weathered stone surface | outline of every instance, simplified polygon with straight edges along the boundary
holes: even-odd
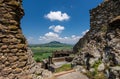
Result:
[[[6,61],[4,64],[6,67],[10,65],[10,62]]]
[[[16,49],[11,49],[11,51],[12,53],[16,53],[18,51],[17,47]]]
[[[0,71],[5,68],[5,65],[0,65]]]
[[[17,67],[25,67],[26,66],[26,62],[22,62],[18,63]]]
[[[22,70],[23,69],[18,68],[14,69],[12,73],[14,74],[18,74],[22,72]]]
[[[53,74],[48,74],[51,72],[41,69],[41,66],[37,65],[33,58],[32,57],[32,51],[28,48],[27,44],[28,45],[26,40],[23,34],[22,33],[20,25],[20,21],[22,17],[24,14],[24,12],[22,8],[22,0],[0,0],[0,32],[0,79],[36,79],[42,77],[40,78],[49,77]],[[37,73],[38,73],[38,75],[34,74]],[[38,66],[37,67],[37,68],[34,67]],[[35,72],[30,72],[33,71]],[[32,77],[35,76],[37,77]]]
[[[101,63],[98,67],[98,71],[104,71],[105,67],[103,63]]]
[[[120,65],[120,4],[120,0],[105,0],[104,2],[99,5],[95,8],[91,10],[90,11],[90,29],[83,38],[82,37],[76,45],[75,45],[73,49],[75,53],[79,53],[80,54],[76,56],[73,61],[73,65],[80,65],[86,67],[86,70],[94,72],[94,70],[99,72],[103,72],[105,74],[107,74],[108,78],[109,79],[118,79],[120,78],[120,74],[115,73],[115,72],[119,72],[110,68],[113,67],[115,67]],[[104,72],[105,70],[107,72]],[[112,75],[113,74],[115,75]],[[111,75],[113,76],[110,76]]]
[[[12,71],[12,69],[8,67],[7,67],[5,68],[1,71],[2,76],[3,75],[4,76],[8,76]]]
[[[3,45],[2,44],[1,49],[7,49],[8,46],[7,45]]]
[[[114,66],[116,67],[111,67],[109,73],[110,71],[110,75],[109,78],[114,79],[119,79],[120,77],[120,66]]]
[[[53,76],[51,74],[53,73],[49,72],[47,71],[49,70],[45,70],[42,72],[42,76],[45,78],[49,78]]]
[[[5,56],[1,56],[0,60],[3,64],[7,59]]]
[[[74,67],[75,71],[79,72],[79,71],[85,74],[86,72],[87,74],[87,70],[82,66],[78,66]]]
[[[9,43],[9,39],[5,38],[3,38],[2,41],[4,43]]]
[[[28,58],[28,56],[19,56],[20,60],[19,58],[19,61],[26,61]]]
[[[18,27],[14,25],[15,26],[9,26],[7,27],[11,30],[17,30],[18,28]]]
[[[8,56],[8,60],[11,64],[12,63],[18,60],[18,57],[16,56],[10,56],[9,58]]]

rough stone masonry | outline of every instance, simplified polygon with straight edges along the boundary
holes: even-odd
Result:
[[[79,56],[76,56],[73,62],[74,65],[78,65],[82,66],[81,69],[85,69],[83,71],[89,72],[92,73],[96,72],[99,73],[103,72],[108,79],[120,79],[120,0],[105,0],[104,2],[99,5],[95,8],[91,10],[90,11],[90,28],[89,32],[87,32],[85,36],[79,40],[79,41],[74,47],[74,51],[75,53],[79,53]]]
[[[32,53],[30,49],[27,47],[27,43],[25,38],[23,34],[22,33],[20,26],[20,21],[24,14],[24,12],[22,8],[22,0],[0,0],[0,79],[41,79],[46,77],[50,77],[51,75],[51,73],[46,70],[41,69],[39,65],[36,65],[36,64],[32,57]]]

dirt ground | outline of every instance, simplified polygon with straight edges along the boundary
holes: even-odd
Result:
[[[69,70],[71,71],[66,71],[58,73],[55,73],[53,78],[50,79],[90,79],[88,78],[84,75],[79,72],[73,71],[75,70]]]

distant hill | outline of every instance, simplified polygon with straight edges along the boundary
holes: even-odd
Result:
[[[52,41],[47,44],[63,44],[57,41]]]
[[[70,46],[70,47],[74,45],[72,45],[63,43],[56,41],[51,41],[51,42],[43,44],[31,44],[28,46],[33,47],[66,47]]]

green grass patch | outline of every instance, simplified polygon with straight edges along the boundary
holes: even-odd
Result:
[[[90,72],[90,71],[85,74],[89,77],[87,78],[94,79],[107,79],[106,75],[102,72],[100,72],[98,71],[98,67],[102,62],[103,61],[100,60],[96,61],[94,65],[91,67],[95,69],[95,71],[94,72]]]
[[[34,58],[36,62],[39,62],[43,60],[44,59],[46,59],[50,56],[52,56],[52,52],[58,50],[56,51],[67,50],[72,50],[72,46],[62,47],[42,47],[32,46],[30,47],[33,52]]]
[[[68,47],[70,46],[66,47],[31,47],[31,48],[34,53],[38,52],[43,53],[48,52],[46,53],[50,53],[57,50],[57,51],[64,50],[72,50],[72,47]]]
[[[103,72],[100,72],[96,74],[93,72],[88,72],[85,74],[89,77],[87,78],[94,79],[107,79],[107,78]]]
[[[93,68],[96,70],[93,72],[95,76],[98,72],[98,67],[102,62],[103,61],[99,60],[97,61],[96,61],[94,65],[93,64]]]
[[[36,52],[38,53],[34,53],[34,58],[36,62],[40,62],[45,59],[46,59],[50,56],[52,56],[52,53],[42,53]]]
[[[56,69],[55,72],[56,73],[64,71],[67,71],[72,69],[71,66],[71,64],[65,64],[63,65],[59,68]]]

